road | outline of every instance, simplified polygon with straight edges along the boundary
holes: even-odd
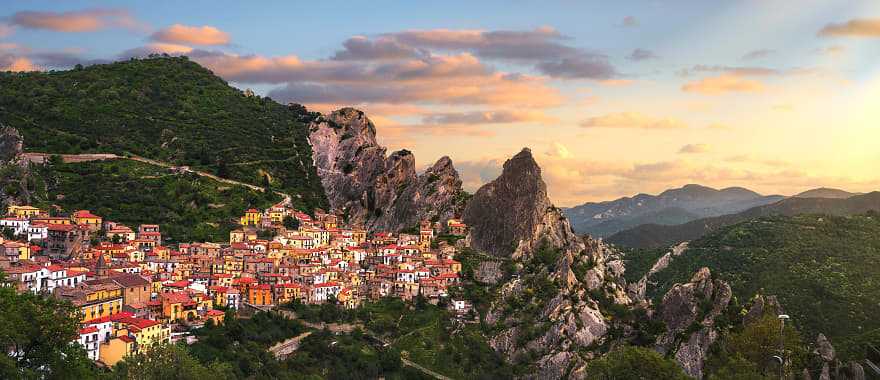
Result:
[[[128,159],[152,165],[171,169],[177,167],[170,163],[156,160],[134,155],[126,156],[122,156],[115,154],[64,154],[59,155],[65,163],[73,163],[108,160],[123,159]],[[193,170],[185,167],[181,167],[181,171],[193,173],[199,176],[208,178],[223,183],[234,185],[243,186],[256,191],[265,192],[265,188],[251,184],[229,179],[219,177],[211,173],[197,170]],[[24,153],[23,157],[30,162],[40,164],[48,162],[49,158],[55,154],[48,153]],[[291,203],[292,199],[291,195],[278,191],[273,191],[284,198],[280,204],[288,207]]]

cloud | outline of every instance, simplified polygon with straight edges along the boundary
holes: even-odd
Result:
[[[192,52],[194,49],[188,46],[175,44],[163,43],[151,43],[144,46],[126,50],[118,55],[118,58],[123,59],[127,59],[133,57],[145,57],[151,54],[162,54],[177,55],[186,54]]]
[[[636,17],[629,15],[631,16],[625,16],[621,21],[621,25],[625,27],[635,27],[639,25],[639,22]]]
[[[782,71],[771,68],[751,66],[735,66],[713,65],[696,65],[692,67],[677,71],[679,75],[685,77],[689,76],[695,73],[722,73],[737,76],[771,76],[784,74]]]
[[[94,8],[79,11],[61,12],[50,12],[24,11],[13,14],[10,18],[11,25],[32,29],[41,29],[62,32],[87,32],[110,28],[142,29],[143,27],[128,11],[121,9],[114,9]]]
[[[580,123],[580,126],[586,128],[630,128],[653,129],[667,129],[686,128],[687,126],[684,122],[671,118],[657,118],[649,116],[636,112],[622,112],[618,113],[613,113],[589,118]]]
[[[559,142],[553,142],[552,146],[544,153],[549,156],[554,157],[561,159],[568,159],[572,157],[572,154],[566,146]]]
[[[481,159],[479,160],[459,161],[454,163],[455,168],[459,173],[462,180],[462,185],[465,190],[472,192],[476,191],[480,186],[493,180],[501,174],[504,159]]]
[[[717,95],[732,92],[760,92],[765,90],[764,84],[758,81],[744,78],[743,77],[729,74],[723,74],[718,76],[705,78],[684,84],[681,88],[683,92],[692,92],[707,95]]]
[[[759,50],[754,50],[747,53],[740,59],[744,60],[756,60],[765,58],[777,52],[771,49],[757,49]]]
[[[35,71],[40,70],[31,60],[25,57],[17,56],[0,51],[0,72],[7,71],[20,72]]]
[[[825,26],[819,31],[818,35],[822,37],[880,37],[880,18],[868,18],[864,19],[853,19],[843,23],[830,23]]]
[[[331,59],[338,60],[391,60],[422,57],[429,55],[429,53],[403,44],[395,39],[384,37],[374,41],[364,36],[356,36],[346,40],[343,44],[344,49],[336,52]]]
[[[14,28],[13,26],[3,22],[0,22],[0,38],[6,37],[14,33]]]
[[[641,61],[660,58],[656,54],[649,50],[638,48],[633,50],[631,54],[626,58],[635,62]]]
[[[686,144],[679,149],[678,154],[700,154],[709,152],[710,148],[708,144]]]
[[[616,76],[617,72],[605,55],[573,47],[563,43],[571,39],[550,27],[543,27],[526,31],[516,31],[502,30],[496,31],[439,29],[425,30],[412,30],[383,34],[372,40],[361,36],[348,40],[344,50],[337,52],[333,59],[346,59],[409,58],[423,56],[427,50],[458,53],[467,52],[482,59],[507,61],[512,63],[533,65],[539,72],[553,77],[564,78],[606,79]]]
[[[179,24],[175,24],[171,26],[155,32],[151,37],[152,40],[157,42],[170,44],[215,45],[226,45],[230,43],[230,38],[229,34],[215,27],[206,25],[204,26],[191,26]]]
[[[427,115],[423,117],[423,122],[427,124],[498,124],[515,123],[539,121],[548,121],[551,119],[539,111],[516,111],[502,110],[500,111],[472,112],[456,113],[436,113]]]
[[[841,45],[833,45],[825,47],[816,49],[816,53],[832,57],[837,57],[843,55],[846,51],[846,47]]]
[[[617,74],[613,66],[608,62],[607,57],[599,55],[585,55],[579,57],[565,58],[558,61],[549,61],[538,64],[537,68],[543,73],[552,77],[573,79],[574,78],[607,79],[614,78]]]

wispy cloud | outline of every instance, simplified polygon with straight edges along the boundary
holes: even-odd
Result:
[[[776,53],[776,50],[768,49],[757,49],[759,50],[754,50],[747,53],[740,59],[745,60],[757,60],[765,58],[771,55]]]
[[[818,33],[819,36],[826,37],[880,37],[880,18],[864,18],[860,19],[853,19],[843,23],[830,23],[823,27]]]
[[[175,24],[156,32],[151,36],[152,40],[157,42],[171,44],[215,45],[227,45],[230,41],[229,34],[213,26],[191,26],[179,24]]]
[[[684,84],[681,88],[683,92],[690,92],[708,95],[717,95],[734,92],[760,92],[765,90],[765,85],[759,81],[745,78],[740,76],[728,74],[723,74],[718,76],[704,78],[699,80]]]
[[[709,152],[710,149],[710,145],[699,143],[701,144],[687,144],[681,147],[678,152],[680,154],[700,154]]]
[[[636,112],[620,112],[591,117],[580,123],[580,126],[586,128],[630,128],[653,129],[674,129],[687,127],[687,124],[679,120],[672,118],[659,118],[653,117]]]
[[[123,28],[143,30],[145,26],[134,18],[127,10],[120,9],[94,8],[79,11],[59,12],[52,12],[24,11],[13,14],[10,18],[10,24],[17,26],[32,29],[42,29],[63,32],[89,32],[109,28]]]
[[[656,54],[649,50],[638,48],[633,50],[631,54],[627,56],[627,59],[638,62],[638,61],[642,61],[660,58]]]

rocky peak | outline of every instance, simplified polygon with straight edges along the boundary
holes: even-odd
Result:
[[[659,319],[666,327],[666,332],[657,338],[657,349],[662,353],[673,353],[675,359],[688,375],[700,379],[703,375],[703,366],[710,347],[720,335],[715,327],[715,320],[728,307],[732,294],[729,284],[721,280],[713,280],[709,269],[704,267],[697,271],[688,283],[674,285],[664,296],[660,305]],[[687,335],[681,336],[688,331],[695,331]]]
[[[0,124],[0,164],[6,164],[17,160],[23,151],[23,140],[21,135],[17,129]]]
[[[350,223],[374,230],[398,230],[412,227],[423,220],[444,221],[455,216],[461,207],[458,203],[462,182],[448,157],[442,158],[423,175],[417,175],[415,157],[409,150],[399,150],[386,157],[386,149],[377,143],[375,126],[363,112],[352,108],[344,108],[318,118],[310,125],[310,137],[315,165],[333,211],[347,215]]]
[[[524,149],[504,163],[501,175],[478,190],[471,199],[464,212],[463,219],[470,229],[469,243],[476,249],[501,257],[519,256],[533,249],[539,238],[546,237],[543,230],[550,230],[554,246],[559,247],[572,239],[574,234],[567,221],[551,203],[547,196],[546,185],[542,178],[540,169],[528,148]]]

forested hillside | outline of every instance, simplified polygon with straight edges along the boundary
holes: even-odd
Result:
[[[294,195],[294,205],[309,211],[314,207],[327,207],[326,197],[312,162],[307,123],[313,115],[306,113],[303,107],[281,105],[268,98],[247,95],[187,58],[155,57],[59,71],[19,73],[0,73],[0,122],[19,130],[24,137],[25,151],[56,153],[129,153],[216,173],[221,176],[262,186],[267,182],[277,189]]]
[[[858,354],[860,343],[873,338],[880,338],[880,284],[876,281],[880,276],[880,215],[872,212],[866,215],[843,217],[807,215],[792,217],[775,217],[756,219],[723,228],[692,243],[682,255],[673,259],[669,267],[652,276],[657,286],[648,289],[648,296],[658,301],[673,284],[685,282],[701,267],[708,267],[714,275],[730,284],[736,297],[743,303],[758,293],[777,296],[786,313],[791,315],[795,325],[811,339],[821,332],[828,336],[832,343],[844,353]]]

